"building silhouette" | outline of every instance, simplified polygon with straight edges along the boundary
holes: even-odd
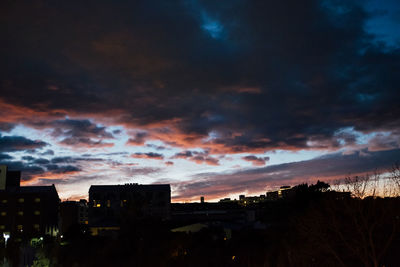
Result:
[[[37,237],[45,235],[50,235],[55,236],[58,232],[58,210],[60,200],[56,189],[54,185],[48,186],[20,186],[20,181],[21,173],[18,171],[8,171],[6,165],[0,165],[0,232],[4,235],[14,238],[31,237]]]
[[[76,226],[88,225],[88,207],[87,202],[84,198],[79,201],[63,201],[60,205],[60,230],[62,234],[64,234],[73,227]]]
[[[167,220],[170,218],[171,202],[171,190],[169,184],[147,185],[129,184],[123,185],[92,185],[89,190],[89,223],[91,231],[95,235],[104,230],[118,230],[123,219],[131,217],[138,219],[151,218],[156,219]]]

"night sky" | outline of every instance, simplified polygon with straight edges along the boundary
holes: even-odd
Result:
[[[320,180],[329,181],[376,170],[385,171],[400,159],[400,2],[395,0],[354,1],[350,0],[313,1],[309,0],[264,1],[236,0],[223,1],[177,0],[116,1],[106,0],[79,1],[1,0],[0,9],[0,164],[7,164],[9,169],[22,170],[23,185],[55,185],[62,199],[86,198],[90,184],[171,183],[173,201],[198,200],[203,194],[207,200],[258,194],[279,186]]]

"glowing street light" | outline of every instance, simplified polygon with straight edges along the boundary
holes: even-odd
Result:
[[[8,233],[3,233],[3,236],[5,240],[5,248],[7,246],[7,242],[10,237],[10,234]]]

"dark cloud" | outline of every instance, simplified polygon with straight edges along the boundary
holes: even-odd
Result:
[[[253,155],[249,155],[249,156],[242,157],[243,160],[251,162],[254,166],[264,166],[266,163],[271,158],[267,157],[257,157]]]
[[[6,152],[25,151],[29,151],[27,150],[35,151],[36,149],[40,149],[48,145],[48,144],[42,141],[38,140],[32,140],[22,136],[1,136],[0,134],[0,152]]]
[[[209,152],[207,151],[197,152],[199,151],[193,151],[185,150],[187,151],[180,152],[175,154],[172,158],[175,159],[186,159],[194,162],[198,164],[202,164],[204,163],[210,165],[215,165],[213,166],[219,165],[219,160],[213,157],[209,156]]]
[[[0,159],[0,165],[7,165],[8,169],[11,170],[21,171],[21,179],[24,181],[28,181],[32,179],[35,175],[39,175],[45,173],[46,169],[45,168],[41,166],[28,163],[28,164],[22,161],[13,160],[7,159]]]
[[[41,127],[52,128],[52,135],[55,137],[59,137],[63,138],[59,143],[71,146],[90,146],[88,147],[97,146],[112,146],[112,143],[104,143],[102,139],[113,139],[114,137],[104,126],[100,126],[94,123],[89,120],[78,120],[67,119],[63,120],[59,120],[48,122],[37,122],[32,125]]]
[[[54,128],[53,135],[58,136],[82,137],[108,138],[113,138],[112,134],[106,130],[106,127],[97,125],[89,120],[76,120],[66,119],[64,120],[58,120],[51,123]]]
[[[74,163],[78,160],[76,158],[68,156],[64,157],[55,157],[51,159],[51,163],[57,163],[55,164],[62,163]]]
[[[52,172],[50,173],[59,174],[67,173],[78,172],[82,170],[79,167],[71,165],[63,165],[49,164],[51,165],[47,165],[47,169]]]
[[[0,165],[7,165],[9,170],[16,170],[21,171],[21,177],[22,181],[29,181],[41,176],[50,177],[59,174],[73,173],[83,171],[78,165],[64,164],[71,162],[66,159],[58,158],[58,160],[55,160],[58,164],[51,163],[49,160],[42,158],[34,158],[30,156],[25,156],[21,158],[25,161],[12,160],[12,158],[4,158],[0,157]]]
[[[22,159],[28,161],[33,161],[35,158],[31,156],[22,156]]]
[[[167,148],[168,147],[162,146],[160,146],[152,144],[146,144],[146,147],[153,148],[157,150],[166,150]]]
[[[173,134],[157,134],[160,139],[170,144],[210,147],[212,152],[258,152],[277,149],[337,148],[354,143],[352,137],[336,137],[337,131],[347,126],[366,133],[381,130],[392,131],[400,125],[399,91],[400,77],[397,72],[400,62],[400,49],[375,42],[375,36],[365,30],[365,24],[374,16],[365,10],[361,1],[319,1],[315,0],[265,1],[129,1],[117,4],[111,1],[90,1],[84,5],[75,1],[62,2],[4,1],[1,8],[2,25],[0,29],[3,37],[0,68],[1,100],[15,107],[24,107],[34,111],[61,115],[72,114],[114,121],[131,127],[151,128],[155,125],[173,129]],[[88,121],[61,120],[53,125],[64,130],[54,135],[64,136],[63,144],[74,146],[101,146],[103,139],[112,138],[112,134]],[[145,142],[135,137],[133,143]]]
[[[389,170],[390,168],[400,156],[400,149],[374,152],[370,152],[366,150],[358,151],[350,155],[343,155],[339,153],[328,155],[310,160],[269,166],[261,168],[256,168],[223,174],[211,173],[206,173],[194,176],[192,181],[185,183],[177,183],[176,186],[177,199],[182,199],[200,196],[205,194],[211,197],[225,196],[226,192],[235,193],[240,193],[245,191],[252,192],[258,192],[270,186],[278,187],[282,185],[295,185],[303,182],[321,180],[329,181],[342,179],[347,176],[364,174],[368,172],[384,172]]]
[[[95,141],[90,138],[83,138],[69,137],[64,139],[59,143],[66,145],[76,147],[78,148],[83,146],[88,147],[110,147],[114,145],[111,143],[106,143],[101,140],[99,140]]]
[[[80,161],[102,161],[105,159],[101,158],[83,157],[78,157],[66,156],[64,157],[55,157],[51,159],[51,163],[56,164],[60,164],[76,163]]]
[[[56,183],[62,185],[78,184],[84,182],[91,182],[91,184],[105,184],[103,183],[110,184],[110,179],[109,175],[97,174],[93,175],[82,173],[75,174],[71,176],[66,176],[62,179],[54,178],[41,178],[40,183],[45,185],[48,184],[52,184]],[[120,169],[121,173],[123,173],[122,177],[113,179],[111,183],[116,184],[121,184],[129,182],[132,182],[132,178],[136,176],[145,176],[161,172],[161,168],[139,167],[131,167],[121,166],[124,164],[121,164]],[[73,170],[72,173],[77,171]]]
[[[138,152],[131,155],[131,157],[135,158],[139,158],[152,159],[162,160],[164,159],[164,155],[158,153],[150,152],[146,153],[142,153]]]
[[[120,134],[121,132],[122,134],[122,130],[118,129],[114,130],[111,132],[116,135]]]
[[[133,138],[129,138],[129,140],[127,142],[128,145],[136,145],[134,146],[144,145],[146,138],[150,135],[146,132],[138,132],[136,133],[135,133]]]
[[[34,164],[43,165],[49,164],[51,162],[47,159],[43,158],[38,158],[36,159],[35,159],[32,161]]]
[[[0,161],[4,160],[8,160],[13,158],[13,157],[7,154],[1,153],[0,154]]]
[[[178,158],[185,159],[190,158],[194,155],[193,154],[191,151],[187,150],[186,151],[180,152],[175,154],[173,158]]]
[[[9,132],[17,125],[13,123],[1,122],[0,122],[0,131],[7,132]]]

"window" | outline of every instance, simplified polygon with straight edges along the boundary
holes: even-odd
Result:
[[[111,205],[111,201],[109,200],[107,200],[107,207],[110,207]]]
[[[20,203],[24,203],[24,198],[19,198],[18,201]]]
[[[34,224],[34,226],[33,226],[35,230],[39,230],[40,227],[39,224]]]
[[[1,216],[6,216],[7,214],[7,212],[4,212],[4,211],[0,213]]]
[[[17,225],[17,229],[21,231],[23,230],[23,226],[21,225]]]
[[[40,211],[36,210],[35,212],[34,210],[34,215],[40,215]]]
[[[3,230],[5,229],[5,225],[0,225],[0,229]]]
[[[7,199],[3,199],[1,202],[4,204],[8,202],[8,200]]]
[[[20,216],[23,216],[23,211],[19,211],[16,213]]]
[[[38,203],[42,200],[39,198],[35,198],[34,201],[36,203]]]

